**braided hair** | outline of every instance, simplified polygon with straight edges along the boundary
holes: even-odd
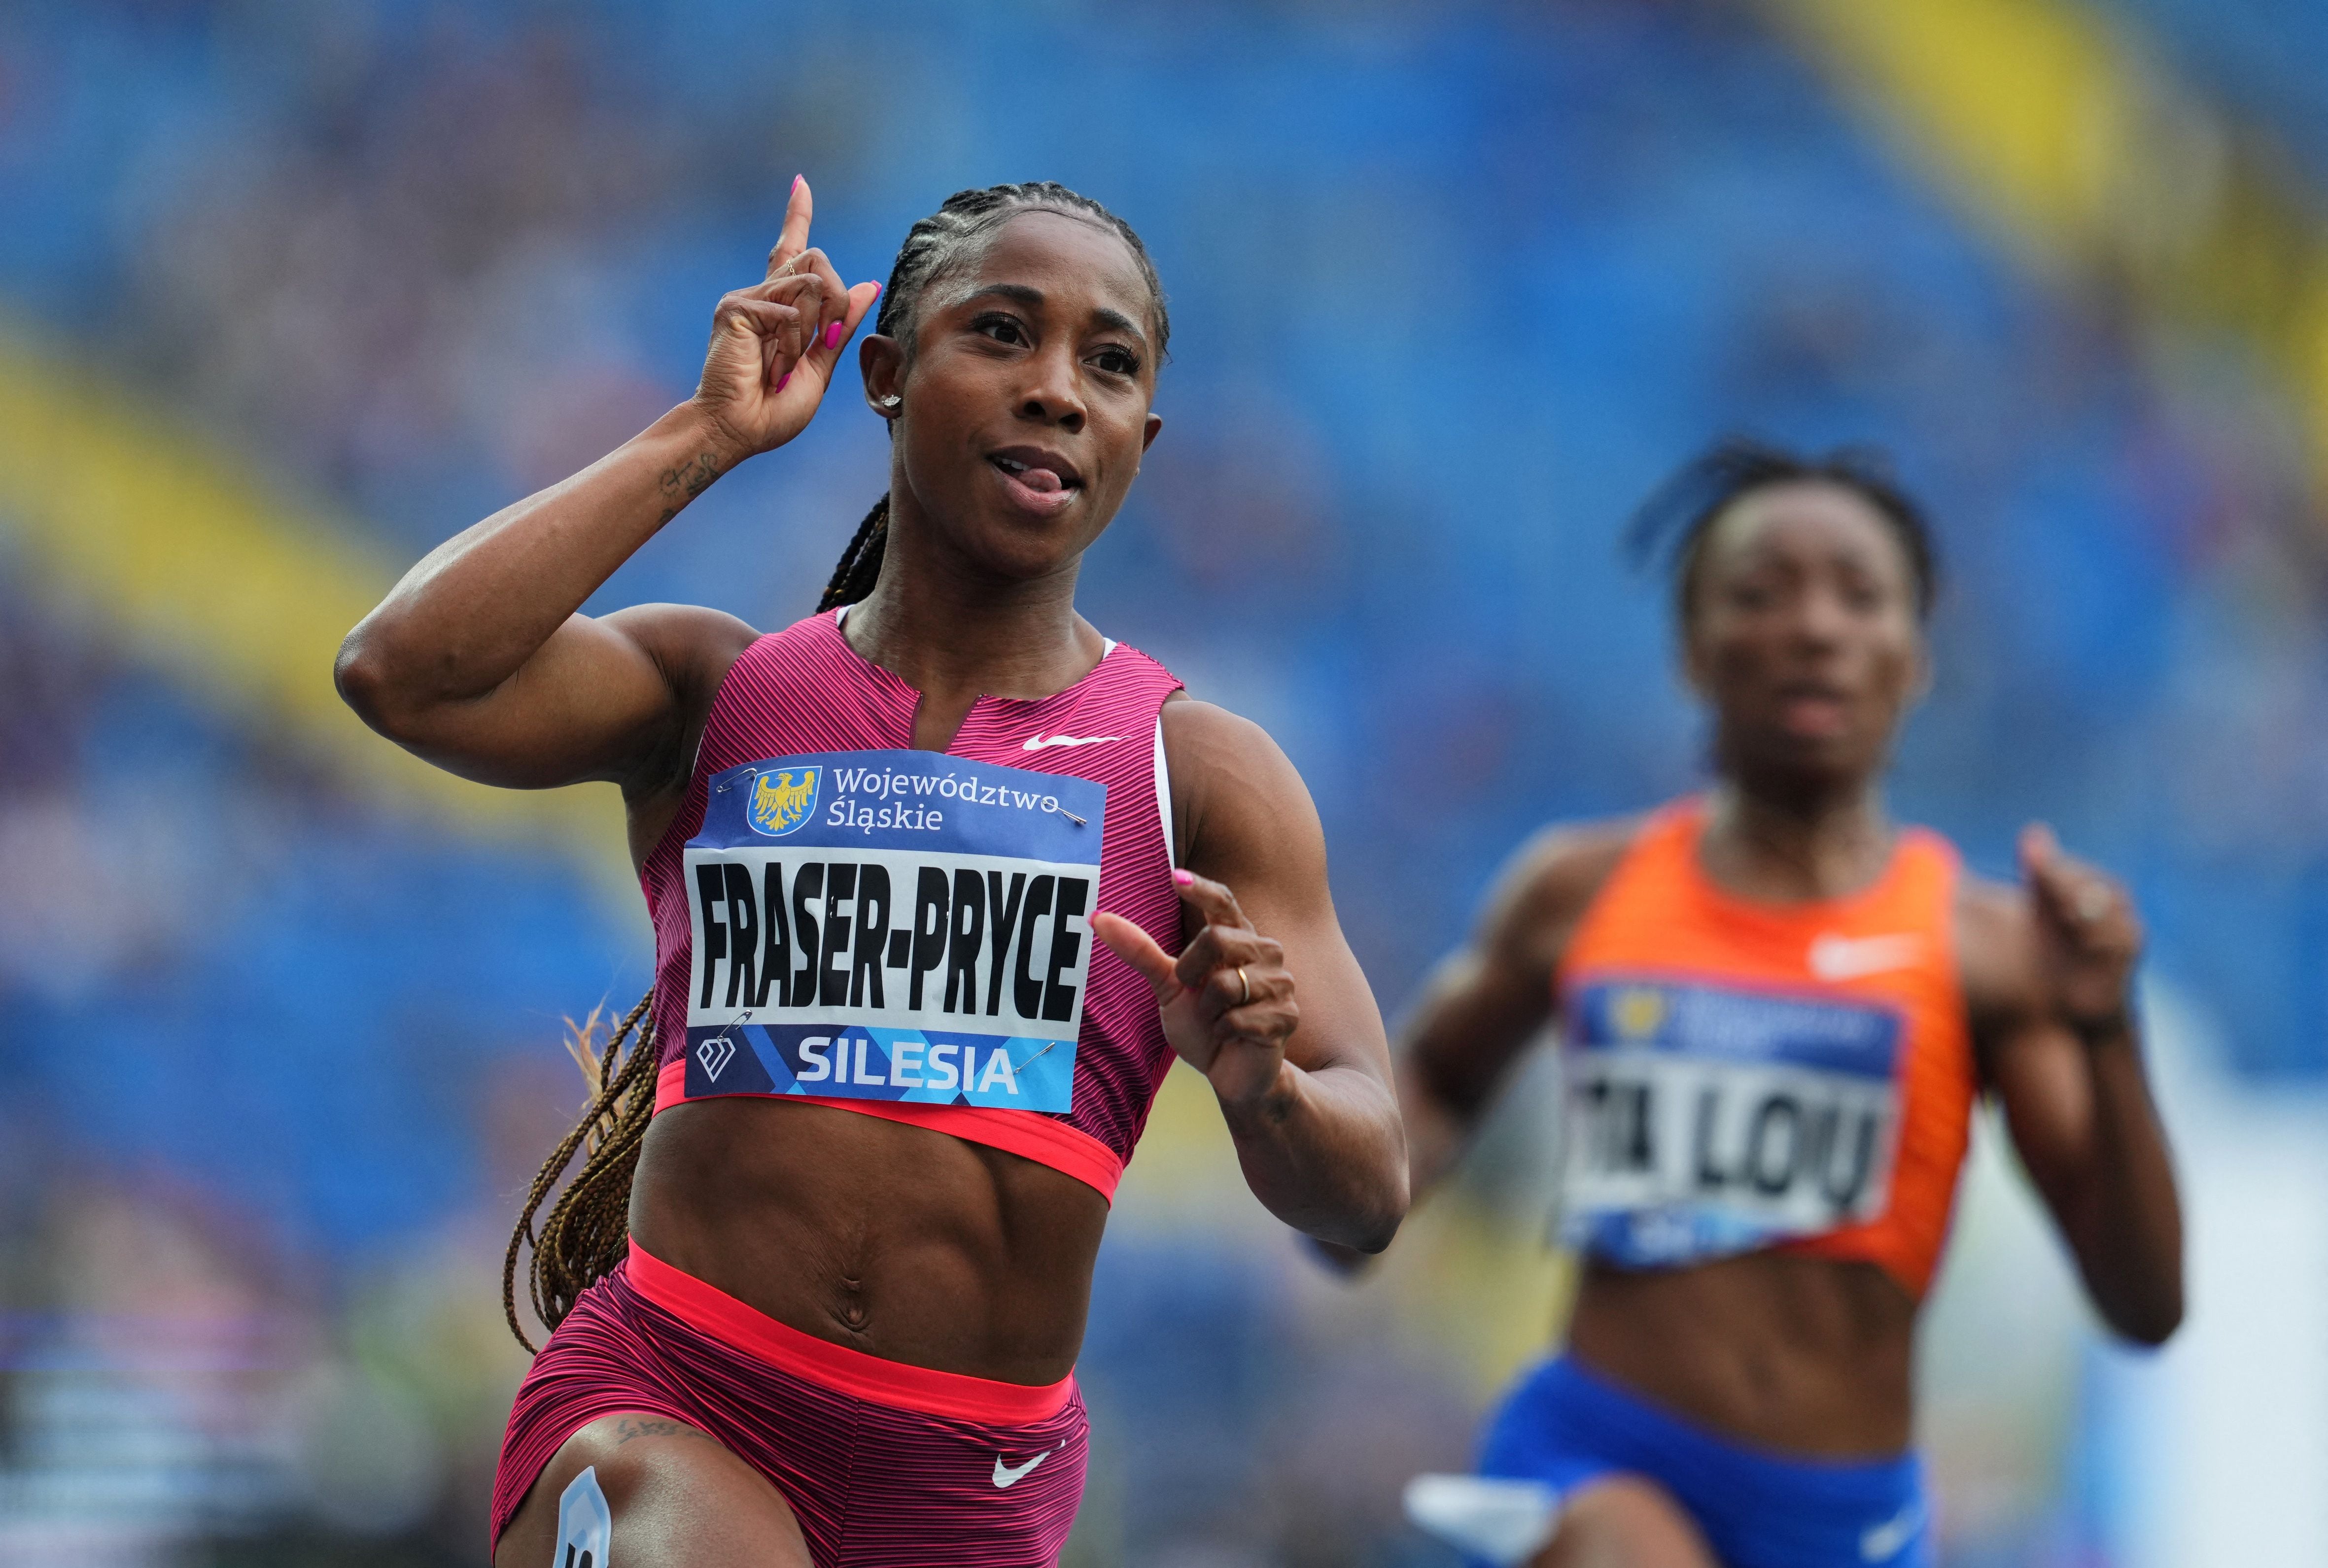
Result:
[[[653,1103],[657,1031],[652,1015],[652,988],[614,1030],[602,1051],[595,1045],[604,1010],[596,1007],[581,1024],[570,1024],[567,1045],[593,1091],[583,1116],[543,1164],[528,1193],[505,1255],[502,1286],[505,1316],[513,1334],[529,1351],[534,1350],[516,1310],[515,1285],[521,1248],[531,1246],[528,1294],[539,1321],[554,1330],[589,1283],[611,1272],[627,1250],[629,1190]],[[578,1150],[584,1153],[584,1168],[559,1196],[536,1236],[534,1218]],[[621,1048],[636,1032],[627,1055]]]
[[[1921,507],[1900,486],[1886,455],[1869,446],[1843,447],[1816,457],[1758,440],[1733,436],[1698,454],[1662,483],[1639,508],[1626,533],[1628,548],[1644,565],[1662,559],[1671,582],[1677,621],[1685,627],[1692,619],[1705,544],[1716,521],[1744,496],[1777,485],[1804,482],[1828,484],[1849,491],[1866,502],[1892,532],[1910,566],[1918,617],[1929,621],[1939,586],[1939,565],[1931,528]]]
[[[626,1254],[631,1185],[653,1104],[658,1047],[651,988],[599,1048],[600,1009],[571,1030],[568,1044],[590,1086],[591,1098],[579,1123],[553,1151],[532,1182],[505,1255],[502,1286],[505,1317],[521,1344],[534,1350],[516,1311],[516,1282],[521,1255],[529,1246],[528,1297],[540,1321],[554,1330],[589,1284],[609,1274]],[[1139,265],[1153,297],[1159,357],[1169,339],[1169,316],[1159,275],[1136,231],[1101,204],[1054,182],[1033,182],[958,191],[909,230],[883,294],[875,331],[902,341],[909,360],[915,350],[915,315],[925,286],[1012,217],[1028,210],[1056,211],[1100,224],[1123,239]],[[886,493],[857,528],[819,602],[819,611],[863,600],[877,582],[885,550],[889,502]],[[560,1193],[558,1185],[578,1153],[583,1167]],[[537,1233],[536,1217],[557,1193]]]
[[[1011,218],[1028,210],[1054,211],[1092,221],[1118,236],[1130,249],[1150,289],[1154,306],[1159,358],[1169,341],[1169,323],[1165,294],[1153,261],[1133,228],[1099,202],[1055,182],[1029,182],[961,191],[947,198],[937,211],[911,227],[881,297],[875,331],[902,341],[909,361],[915,350],[918,312],[926,285],[961,260]],[[864,599],[877,582],[885,550],[890,498],[886,493],[868,512],[851,538],[818,603],[819,612]]]

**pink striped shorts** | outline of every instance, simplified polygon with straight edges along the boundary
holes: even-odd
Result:
[[[921,1568],[935,1563],[996,1568],[1046,1568],[1056,1562],[1081,1500],[1087,1450],[1087,1416],[1072,1377],[1043,1388],[1008,1384],[889,1362],[801,1333],[632,1246],[629,1261],[586,1291],[540,1354],[517,1392],[493,1489],[493,1536],[496,1543],[542,1469],[568,1437],[593,1420],[616,1412],[647,1412],[688,1423],[758,1470],[788,1502],[819,1568]]]

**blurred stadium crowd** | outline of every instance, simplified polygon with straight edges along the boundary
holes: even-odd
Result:
[[[126,418],[195,436],[387,574],[473,518],[596,457],[689,390],[712,300],[756,274],[791,174],[816,182],[819,238],[848,277],[882,276],[905,227],[959,185],[1052,176],[1099,195],[1142,229],[1171,292],[1177,334],[1147,477],[1084,574],[1085,613],[1278,735],[1319,798],[1345,921],[1390,1010],[1457,934],[1502,852],[1547,817],[1629,808],[1690,784],[1700,736],[1668,664],[1660,585],[1617,547],[1627,511],[1679,459],[1723,432],[1885,445],[1937,517],[1948,557],[1938,685],[1903,756],[1895,801],[2004,873],[2012,832],[2033,816],[2133,879],[2154,924],[2157,970],[2210,1019],[2231,1072],[2274,1085],[2328,1075],[2328,619],[2309,433],[2232,345],[2145,348],[2117,291],[2030,270],[1885,148],[1773,15],[1704,0],[1556,0],[1535,6],[597,4],[25,0],[0,18],[0,334],[100,380]],[[578,1103],[558,1021],[645,983],[646,924],[590,859],[461,827],[350,779],[288,724],[184,678],[92,584],[49,572],[11,514],[33,453],[0,461],[0,1561],[441,1563],[478,1561],[491,1458],[520,1361],[493,1307],[512,1199]],[[1393,1279],[1385,1307],[1319,1282],[1256,1216],[1188,1197],[1234,1191],[1192,1101],[1165,1107],[1104,1258],[1084,1370],[1100,1431],[1078,1563],[1200,1565],[1442,1563],[1394,1516],[1405,1474],[1460,1464],[1483,1390],[1547,1324],[1556,1274],[1524,1243],[1495,1304]],[[721,483],[603,596],[709,602],[769,628],[803,614],[885,471],[876,424],[841,397],[802,442]],[[2313,72],[2328,23],[2298,0],[2120,0],[2107,9],[2317,189],[2328,181],[2328,104]],[[2111,1562],[2057,1430],[2039,1473],[1949,1492],[1955,1563]],[[1497,1235],[1540,1218],[1539,1140],[1521,1126],[1485,1151],[1473,1200]],[[1453,1231],[1426,1235],[1455,1282],[1495,1279]]]

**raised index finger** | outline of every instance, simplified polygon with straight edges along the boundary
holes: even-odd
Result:
[[[813,210],[812,194],[804,176],[796,175],[788,200],[784,219],[777,243],[770,255],[767,275],[772,277],[806,248]]]
[[[2032,890],[2042,893],[2052,891],[2060,881],[2066,857],[2051,826],[2042,823],[2032,823],[2023,828],[2017,846],[2024,878]]]
[[[2040,904],[2062,919],[2077,915],[2090,919],[2086,908],[2097,899],[2108,898],[2113,887],[2105,873],[2065,852],[2050,828],[2039,824],[2023,833],[2022,846],[2023,862],[2032,893]]]
[[[1230,889],[1224,884],[1183,870],[1174,870],[1173,879],[1182,899],[1196,907],[1208,925],[1247,930],[1254,929]]]

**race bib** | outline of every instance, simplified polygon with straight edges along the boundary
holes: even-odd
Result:
[[[1896,1063],[1902,1027],[1898,1013],[1879,1005],[1654,981],[1626,981],[1589,985],[1573,998],[1568,1022],[1564,1234],[1568,1243],[1626,1265],[1655,1266],[1722,1256],[1871,1219],[1882,1213],[1888,1195],[1899,1115]]]
[[[753,1093],[976,1106],[1060,1114],[1071,1111],[1077,1038],[1084,1013],[1106,791],[1105,785],[914,750],[807,754],[758,761],[713,776],[702,829],[684,851],[693,943],[687,1021],[686,1095]]]

